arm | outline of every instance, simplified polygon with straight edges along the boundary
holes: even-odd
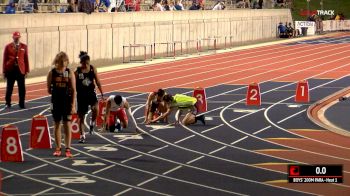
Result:
[[[75,113],[75,109],[76,103],[75,104],[76,98],[76,82],[75,77],[72,71],[70,69],[69,73],[70,81],[70,87],[72,91],[72,95],[71,100],[72,98],[71,102],[72,106],[72,113]]]
[[[152,98],[153,93],[150,93],[148,96],[145,106],[145,111],[144,115],[145,119],[144,122],[146,122],[148,117],[149,112]]]
[[[169,116],[171,112],[171,109],[170,104],[166,104],[167,110],[167,111],[160,116],[155,119],[154,119],[150,122],[156,122],[161,119],[163,119]]]
[[[7,47],[8,49],[7,45],[4,50],[3,63],[3,76],[6,77],[6,66],[8,59],[8,53],[7,49],[8,51]]]
[[[50,71],[47,76],[47,92],[50,94],[52,94],[51,90],[52,76],[52,71]]]
[[[29,65],[28,52],[28,48],[26,45],[25,47],[24,61],[25,65],[25,74],[29,73],[30,70]]]
[[[130,106],[128,102],[126,101],[125,100],[124,107],[126,109],[127,115],[129,115],[131,117],[133,125],[137,128],[137,124],[135,119],[133,115],[132,114]]]
[[[104,121],[104,123],[102,124],[106,125],[108,118],[110,114],[111,103],[109,99],[107,102],[105,115],[103,119]]]
[[[101,94],[102,100],[103,98],[103,94],[102,87],[100,82],[99,77],[97,73],[97,70],[94,66],[93,70],[94,69],[95,78],[95,82]]]

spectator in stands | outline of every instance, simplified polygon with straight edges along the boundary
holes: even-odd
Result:
[[[116,11],[119,12],[126,12],[125,4],[125,0],[116,0]]]
[[[165,11],[164,7],[161,5],[161,0],[155,0],[155,1],[152,7],[153,7],[153,11]]]
[[[287,30],[285,24],[284,26],[282,22],[280,22],[278,28],[278,33],[280,38],[287,38],[288,37],[287,34]]]
[[[259,5],[258,9],[262,9],[263,7],[263,0],[259,0],[258,3],[258,7]]]
[[[181,0],[176,0],[175,3],[175,9],[178,10],[184,10],[184,7]]]
[[[289,23],[287,27],[287,31],[289,39],[290,38],[297,36],[296,35],[295,29],[292,27],[292,23]]]
[[[193,2],[189,9],[190,10],[199,10],[200,9],[200,5],[195,2]]]
[[[167,0],[163,0],[162,3],[162,5],[165,11],[170,11],[170,8]]]
[[[72,0],[68,0],[68,4],[69,4],[67,8],[66,13],[71,13],[75,12],[75,7],[74,9],[75,5],[74,7],[74,1]]]
[[[16,10],[16,9],[15,5],[14,0],[10,0],[8,5],[6,7],[5,14],[15,14]]]
[[[172,11],[177,10],[175,9],[174,0],[170,0],[169,3],[169,10]]]
[[[78,12],[83,12],[88,14],[92,14],[90,13],[94,12],[94,2],[93,2],[89,0],[78,0]]]
[[[98,11],[101,12],[111,12],[111,9],[108,8],[111,7],[111,1],[109,0],[100,0],[100,1],[97,6]]]
[[[215,6],[214,6],[212,10],[224,10],[225,9],[225,5],[224,2],[222,2],[218,1]]]

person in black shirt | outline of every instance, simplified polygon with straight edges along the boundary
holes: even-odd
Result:
[[[96,84],[101,94],[103,100],[103,93],[100,81],[98,76],[96,68],[90,65],[90,58],[86,52],[81,51],[79,55],[80,61],[80,65],[75,72],[76,84],[77,93],[78,113],[80,122],[79,124],[80,134],[81,134],[79,143],[85,143],[84,119],[87,112],[90,106],[92,113],[90,124],[90,134],[92,134],[97,116],[98,112],[98,103],[95,88]]]
[[[70,150],[71,142],[71,115],[75,113],[75,97],[76,93],[75,86],[75,78],[73,72],[68,68],[69,60],[67,54],[63,52],[57,54],[53,63],[55,67],[50,71],[47,77],[47,85],[48,93],[51,94],[51,110],[54,121],[54,131],[55,135],[56,149],[53,155],[56,156],[61,156],[61,122],[62,120],[65,132],[65,148],[66,146],[65,155],[70,158],[73,157]]]

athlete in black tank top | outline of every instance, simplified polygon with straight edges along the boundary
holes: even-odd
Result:
[[[92,112],[90,123],[90,134],[94,133],[93,132],[98,111],[98,104],[95,87],[95,83],[99,89],[101,93],[103,99],[103,95],[101,85],[98,77],[96,68],[90,65],[90,58],[86,52],[80,52],[80,55],[79,55],[81,66],[79,66],[75,72],[77,93],[78,111],[80,122],[79,126],[81,135],[79,143],[85,143],[84,120],[85,116],[88,111],[90,105]]]
[[[61,121],[63,121],[63,125],[65,132],[65,146],[66,148],[65,155],[70,158],[73,156],[70,150],[71,140],[71,114],[75,113],[75,99],[76,93],[75,89],[76,87],[74,74],[67,68],[69,61],[67,54],[63,52],[57,54],[53,63],[55,67],[49,73],[47,77],[47,85],[48,93],[51,94],[51,108],[52,114],[54,121],[54,132],[56,147],[55,152],[52,154],[55,156],[61,156]]]

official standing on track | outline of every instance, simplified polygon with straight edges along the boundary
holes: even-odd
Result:
[[[11,108],[11,98],[15,81],[17,81],[19,98],[19,107],[24,110],[25,106],[25,96],[26,92],[25,85],[25,76],[29,73],[29,69],[28,50],[26,45],[20,42],[20,36],[21,38],[20,32],[13,32],[13,42],[6,45],[4,52],[3,61],[3,75],[5,79],[7,79],[6,97],[5,99],[7,108]]]
[[[47,85],[48,93],[51,94],[51,108],[52,114],[54,121],[54,128],[56,147],[55,151],[53,155],[56,156],[61,156],[61,122],[62,120],[65,132],[65,148],[66,146],[65,155],[70,158],[73,157],[70,150],[71,142],[71,122],[72,116],[75,112],[75,105],[76,87],[74,73],[68,68],[69,60],[67,54],[63,52],[57,54],[53,63],[55,67],[50,71],[47,77]]]
[[[101,98],[103,99],[103,93],[100,81],[97,72],[96,68],[90,65],[90,58],[86,52],[81,51],[79,55],[80,61],[80,65],[75,72],[77,96],[78,112],[80,122],[79,124],[80,134],[81,134],[79,143],[85,143],[85,139],[84,122],[85,116],[88,111],[90,105],[90,107],[92,112],[91,116],[90,125],[90,134],[93,134],[93,130],[96,124],[96,120],[98,112],[98,102],[95,89],[96,84],[101,94]]]

